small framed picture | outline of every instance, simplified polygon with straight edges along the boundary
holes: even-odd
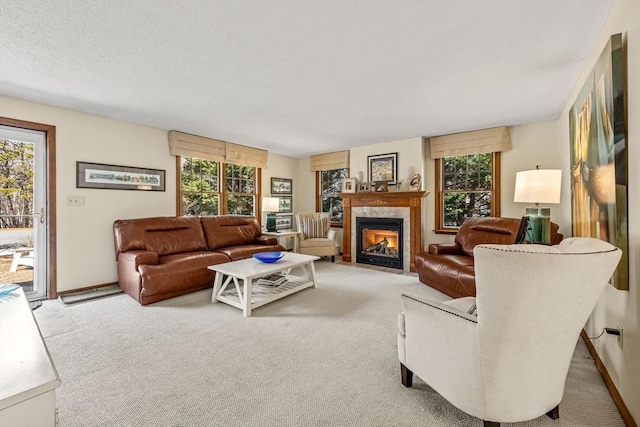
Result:
[[[342,192],[345,193],[355,193],[357,189],[357,180],[354,178],[346,178],[343,180],[342,187]]]
[[[288,213],[292,212],[292,196],[279,196],[279,211],[277,212],[284,213]]]
[[[271,191],[272,195],[292,195],[292,179],[281,178],[277,178],[271,177]]]
[[[365,183],[360,183],[358,188],[358,192],[371,192],[371,184],[368,182],[363,182]]]
[[[376,181],[375,183],[374,181],[375,189],[372,191],[379,192],[388,192],[389,181]]]
[[[392,184],[395,184],[397,173],[397,153],[389,153],[380,155],[368,156],[368,178],[370,182],[387,181]]]
[[[293,216],[291,215],[278,215],[276,218],[276,230],[290,229],[293,228]]]

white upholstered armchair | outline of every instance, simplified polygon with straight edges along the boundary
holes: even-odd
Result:
[[[331,262],[335,261],[335,256],[338,252],[335,231],[330,229],[331,223],[330,213],[297,213],[296,220],[297,229],[300,233],[300,253],[318,256],[327,256],[331,257]]]
[[[440,302],[402,294],[403,311],[399,317],[398,348],[403,385],[410,387],[414,373],[456,407],[485,421],[485,426],[499,426],[501,422],[516,422],[534,419],[544,414],[557,419],[570,362],[580,333],[620,259],[621,251],[605,241],[588,238],[569,238],[554,246],[532,245],[480,245],[474,249],[477,297],[469,297]]]

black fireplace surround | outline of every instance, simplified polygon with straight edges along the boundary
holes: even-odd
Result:
[[[397,269],[403,269],[403,218],[386,218],[356,217],[356,262]],[[364,237],[380,236],[373,240]]]

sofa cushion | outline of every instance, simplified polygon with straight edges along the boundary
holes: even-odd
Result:
[[[255,253],[264,252],[272,252],[285,251],[285,248],[282,246],[277,244],[275,245],[244,245],[230,246],[222,248],[217,248],[216,251],[226,256],[232,261],[248,258],[252,257]]]
[[[132,250],[144,250],[154,252],[161,256],[170,254],[206,250],[206,243],[199,217],[158,217],[122,220],[114,221],[114,231],[116,254],[116,258],[119,253]]]
[[[232,216],[218,216],[214,217],[201,217],[202,225],[206,238],[209,251],[232,246],[252,244],[256,242],[256,237],[261,235],[261,229],[259,224],[256,219],[252,217]]]
[[[465,254],[472,257],[475,246],[483,243],[506,244],[511,244],[515,243],[519,237],[519,232],[523,219],[494,217],[471,217],[466,219],[457,232],[454,243],[458,243]]]

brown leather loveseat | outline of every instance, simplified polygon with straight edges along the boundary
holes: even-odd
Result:
[[[415,254],[415,265],[420,281],[453,298],[472,296],[476,295],[473,249],[480,244],[514,244],[523,242],[527,225],[527,216],[520,219],[512,218],[490,217],[471,217],[466,219],[457,232],[454,244],[430,244],[427,253]],[[558,244],[563,238],[562,234],[557,233],[558,227],[556,223],[551,223],[551,244]]]
[[[255,253],[270,251],[283,251],[276,238],[261,236],[261,227],[255,218],[235,216],[217,216],[215,217],[158,217],[118,220],[114,224],[114,237],[119,283],[123,291],[144,305],[180,295],[211,287],[215,274],[207,266],[250,257]]]

